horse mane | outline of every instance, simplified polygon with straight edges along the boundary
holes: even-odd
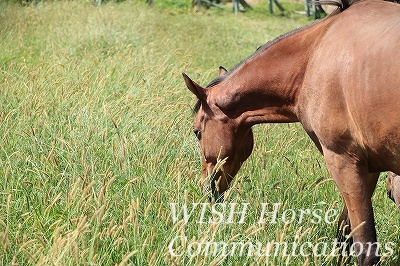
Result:
[[[212,87],[221,83],[224,79],[238,68],[244,63],[251,58],[259,54],[272,45],[276,43],[286,37],[296,33],[314,25],[320,21],[315,21],[312,23],[295,29],[281,35],[263,45],[259,46],[255,52],[239,63],[223,75],[216,78],[209,83],[206,87],[206,89]],[[315,0],[311,3],[318,5],[330,5],[337,6],[337,9],[332,13],[328,17],[333,16],[342,12],[348,8],[355,3],[362,0],[339,0],[340,2],[333,0]],[[198,100],[193,108],[193,112],[196,113],[199,111],[201,104],[200,100]]]

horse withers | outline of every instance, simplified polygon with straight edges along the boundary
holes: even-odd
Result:
[[[220,70],[220,75],[205,88],[192,81],[188,76],[184,75],[187,87],[198,98],[197,113],[194,120],[193,129],[201,146],[203,161],[201,182],[205,192],[211,190],[215,198],[220,198],[246,159],[250,156],[253,146],[252,126],[262,123],[281,123],[300,122],[324,157],[327,167],[345,202],[343,218],[349,221],[355,245],[355,254],[360,265],[374,265],[380,261],[379,244],[377,240],[371,197],[376,186],[380,172],[389,171],[400,174],[400,121],[396,107],[400,102],[400,5],[383,1],[365,0],[355,3],[343,2],[341,10],[320,21],[283,35],[259,48],[256,52],[229,71]]]

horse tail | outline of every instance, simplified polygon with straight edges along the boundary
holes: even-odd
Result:
[[[311,3],[320,6],[325,5],[336,6],[337,8],[334,12],[329,15],[331,16],[340,13],[348,8],[355,3],[360,1],[362,0],[341,0],[337,1],[333,0],[313,0],[315,1],[311,1]]]

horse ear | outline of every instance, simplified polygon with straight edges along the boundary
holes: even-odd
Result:
[[[184,79],[187,87],[192,93],[196,95],[199,100],[206,100],[206,94],[205,89],[193,81],[184,73],[182,73]]]
[[[219,69],[219,76],[221,76],[225,75],[228,71],[227,69],[222,66],[220,66]]]

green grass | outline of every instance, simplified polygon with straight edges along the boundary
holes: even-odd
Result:
[[[186,235],[189,241],[245,241],[266,243],[270,241],[313,242],[334,238],[335,225],[306,223],[299,225],[268,224],[264,226],[257,224],[262,202],[282,203],[282,210],[313,208],[314,204],[325,202],[324,209],[332,208],[340,212],[343,205],[337,190],[326,171],[323,160],[299,125],[265,125],[254,127],[256,143],[252,156],[239,173],[227,197],[227,203],[250,202],[245,224],[198,224],[194,218],[187,223],[173,223],[170,203],[208,202],[200,193],[198,183],[201,168],[199,147],[191,130],[193,97],[184,85],[181,73],[186,72],[200,84],[205,84],[217,75],[218,66],[232,67],[255,50],[260,45],[283,33],[310,22],[305,18],[291,13],[286,16],[264,16],[260,10],[266,10],[264,6],[240,15],[214,10],[196,12],[177,6],[170,9],[150,8],[140,1],[118,3],[110,2],[98,8],[85,1],[69,2],[41,2],[36,6],[22,7],[16,4],[0,4],[0,265],[171,265],[245,265],[263,263],[268,259],[268,265],[320,265],[324,262],[331,266],[335,260],[314,256],[306,258],[289,256],[264,258],[238,256],[223,258],[217,256],[171,257],[167,246],[175,236]],[[395,254],[388,259],[387,265],[396,265],[399,255],[398,212],[386,197],[383,179],[379,184],[374,199],[380,242],[396,242]]]

